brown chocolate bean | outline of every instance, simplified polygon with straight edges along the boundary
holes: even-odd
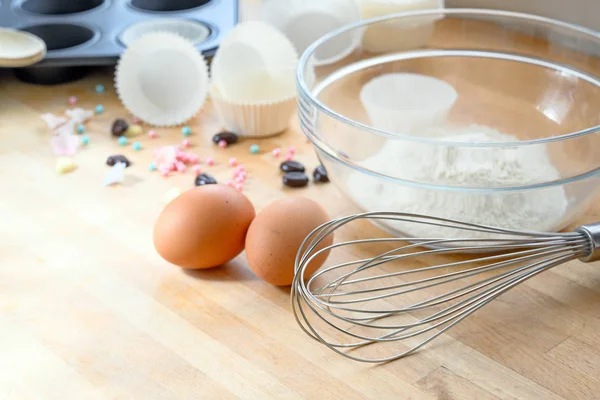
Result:
[[[229,145],[230,145],[237,142],[238,141],[238,137],[235,133],[227,131],[222,131],[222,132],[215,134],[212,139],[215,144],[219,144],[220,141],[224,141]]]
[[[280,167],[281,171],[288,173],[289,172],[303,172],[305,171],[305,167],[300,163],[299,162],[290,160],[291,161],[285,161],[281,163]]]
[[[107,158],[106,164],[109,166],[114,166],[116,163],[121,162],[126,164],[126,167],[130,167],[131,163],[124,155],[112,155]]]
[[[201,174],[195,177],[195,185],[198,186],[206,185],[211,184],[215,184],[218,182],[213,177],[207,174]]]
[[[323,165],[320,165],[314,170],[313,175],[313,180],[316,182],[325,183],[329,182],[329,180],[327,172]]]
[[[119,137],[123,135],[128,130],[129,126],[127,122],[125,120],[121,119],[116,119],[113,123],[111,130],[112,135],[116,137]]]
[[[287,172],[283,177],[283,184],[289,187],[295,187],[293,188],[303,187],[307,185],[309,181],[308,176],[302,172]]]

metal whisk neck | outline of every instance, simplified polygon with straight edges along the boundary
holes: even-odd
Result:
[[[583,225],[575,230],[584,234],[589,240],[589,248],[588,252],[585,256],[580,258],[581,261],[586,262],[591,262],[595,261],[600,260],[600,223],[595,223]]]

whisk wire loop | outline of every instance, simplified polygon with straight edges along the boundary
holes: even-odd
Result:
[[[296,256],[295,275],[291,292],[292,306],[297,323],[308,336],[339,354],[357,361],[378,363],[399,359],[418,350],[505,292],[536,275],[556,266],[575,259],[587,260],[596,259],[596,247],[600,248],[600,225],[585,225],[574,232],[554,233],[520,231],[415,214],[388,212],[373,212],[353,215],[333,220],[319,226],[306,237]],[[358,220],[391,221],[440,227],[440,232],[454,232],[446,237],[428,238],[392,237],[357,239],[336,243],[317,249],[324,239],[343,227]],[[314,259],[323,253],[350,246],[355,247],[367,244],[393,246],[390,250],[371,256],[323,267],[311,276],[307,276],[308,267]],[[442,256],[460,256],[460,260],[435,261]]]

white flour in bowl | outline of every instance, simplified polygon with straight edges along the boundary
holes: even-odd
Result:
[[[348,178],[348,192],[357,205],[368,211],[394,211],[428,215],[512,229],[536,231],[553,231],[563,227],[568,203],[562,186],[540,189],[485,194],[453,190],[431,189],[400,184],[371,177],[364,173],[353,172]],[[423,143],[391,140],[377,154],[360,163],[365,168],[409,181],[446,186],[489,188],[519,186],[555,180],[561,176],[550,160],[544,146],[537,145],[531,146],[488,148],[435,146]],[[454,230],[405,222],[390,221],[385,224],[393,229],[413,237],[485,237],[483,233]],[[445,140],[465,142],[511,142],[519,139],[484,126],[473,125],[456,133],[440,132]]]

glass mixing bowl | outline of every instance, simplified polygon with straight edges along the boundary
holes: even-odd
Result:
[[[600,35],[588,29],[537,16],[492,10],[458,9],[440,9],[398,14],[366,20],[328,34],[311,45],[301,57],[297,75],[300,125],[328,171],[331,181],[362,211],[390,211],[414,213],[527,231],[552,231],[564,229],[583,214],[598,191],[600,171]],[[320,48],[358,33],[362,34],[362,42],[349,56],[334,64],[315,67],[314,56]],[[421,237],[453,237],[454,230],[389,221],[384,228],[400,236]]]

